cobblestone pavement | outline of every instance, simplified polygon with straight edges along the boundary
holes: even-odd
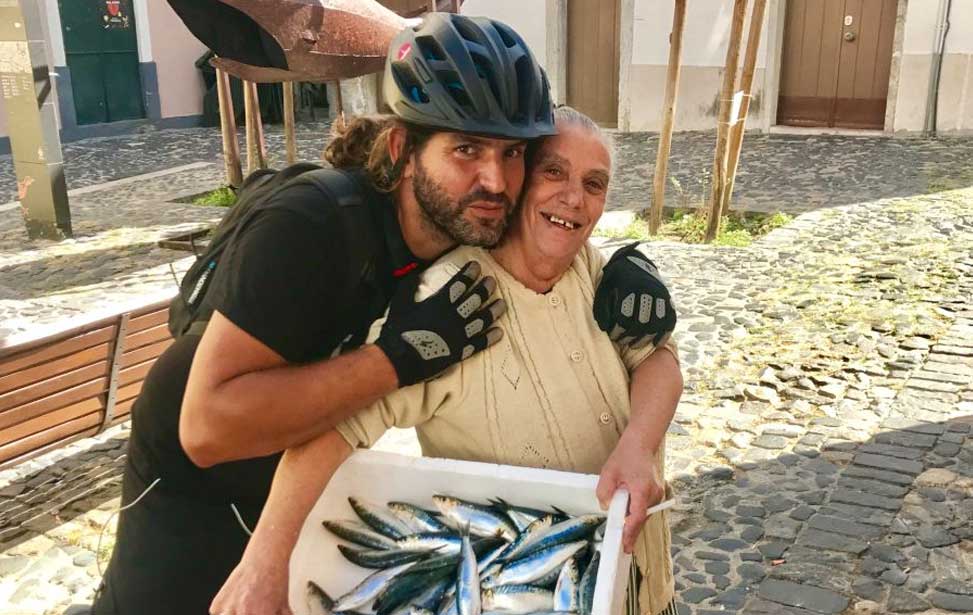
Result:
[[[973,186],[973,171],[967,162],[973,157],[973,139],[944,137],[939,139],[878,137],[775,135],[747,133],[738,173],[733,208],[747,210],[800,212],[886,198],[912,196],[942,189]],[[203,128],[159,130],[150,128],[134,135],[90,139],[64,144],[65,172],[70,188],[78,188],[194,162],[222,163],[219,128]],[[667,206],[696,207],[707,199],[716,133],[711,131],[676,132],[673,139],[666,199]],[[658,138],[656,133],[614,133],[617,150],[617,174],[610,197],[610,209],[643,209],[650,205]],[[299,123],[296,135],[300,158],[318,161],[330,128],[326,122]],[[16,199],[16,184],[10,155],[0,157],[0,204]],[[266,135],[270,164],[281,165],[284,151],[281,127],[269,124]]]
[[[687,389],[667,439],[667,473],[680,495],[670,520],[681,614],[973,613],[973,236],[973,188],[811,211],[745,249],[654,242],[646,247],[668,275],[681,309],[679,334]],[[107,546],[97,552],[97,536],[117,502],[126,431],[124,425],[97,439],[81,442],[0,473],[0,606],[0,613],[60,613],[68,605],[89,600],[97,579],[96,560],[107,557]],[[383,439],[382,449],[416,454],[413,432],[396,432]]]

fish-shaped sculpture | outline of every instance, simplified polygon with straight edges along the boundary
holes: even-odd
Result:
[[[303,81],[319,82],[356,77],[382,70],[390,43],[397,33],[419,21],[404,18],[373,0],[168,0],[171,6],[193,35],[218,55],[210,63],[232,75],[253,82]]]

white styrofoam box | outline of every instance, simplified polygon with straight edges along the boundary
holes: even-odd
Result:
[[[432,495],[443,494],[473,501],[485,502],[487,498],[500,497],[516,505],[540,508],[558,507],[573,515],[596,513],[602,514],[595,493],[598,476],[547,470],[451,460],[405,456],[375,451],[356,451],[337,471],[306,520],[291,558],[289,598],[294,615],[307,615],[311,612],[306,601],[307,581],[312,580],[336,598],[351,589],[372,572],[346,561],[336,547],[339,540],[321,526],[323,520],[358,519],[348,503],[348,497],[353,495],[382,505],[390,501],[404,501],[435,510]],[[628,494],[620,489],[609,506],[594,601],[593,615],[615,615],[623,611],[631,558],[620,547]]]

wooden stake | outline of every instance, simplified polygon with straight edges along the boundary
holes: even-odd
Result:
[[[227,182],[231,187],[239,187],[242,183],[242,175],[240,155],[236,131],[235,115],[230,87],[229,75],[220,69],[216,69],[217,88],[223,147],[223,152]]]
[[[438,7],[437,6],[437,0],[429,0],[428,5],[428,11],[431,12],[436,12]]]
[[[339,126],[344,126],[345,121],[345,117],[343,105],[343,99],[340,81],[334,81],[333,83],[335,90],[335,99],[337,108],[336,113],[336,121],[339,122]]]
[[[721,222],[722,195],[725,188],[726,177],[729,125],[739,59],[739,51],[747,0],[735,0],[729,42],[726,56],[722,86],[720,96],[720,112],[717,129],[717,139],[712,176],[712,191],[705,237],[707,243],[711,242],[717,237]]]
[[[742,148],[745,126],[750,103],[757,56],[762,31],[763,19],[767,0],[754,0],[745,54],[740,87],[743,93],[739,115],[739,120],[733,125],[730,136],[726,186],[723,192],[721,207],[721,216],[726,216],[729,210],[735,181],[735,177]]]
[[[664,205],[664,197],[667,174],[667,169],[670,152],[681,63],[681,52],[686,10],[686,0],[675,0],[671,35],[663,118],[654,176],[654,196],[650,211],[649,226],[650,234],[656,235],[661,224]]]
[[[266,152],[263,140],[263,134],[259,106],[259,102],[256,83],[243,80],[244,90],[246,133],[247,155],[247,175],[258,169],[266,168]]]
[[[295,132],[294,101],[294,83],[289,81],[282,84],[284,101],[283,102],[284,124],[285,144],[287,161],[288,165],[294,164],[297,159],[297,152]]]

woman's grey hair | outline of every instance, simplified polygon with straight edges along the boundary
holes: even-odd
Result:
[[[567,105],[559,105],[554,111],[555,126],[559,129],[565,126],[572,126],[584,129],[600,139],[608,152],[612,170],[614,163],[614,147],[607,134],[587,114]],[[532,141],[528,149],[528,164],[532,163],[538,150],[543,142],[543,138]]]

